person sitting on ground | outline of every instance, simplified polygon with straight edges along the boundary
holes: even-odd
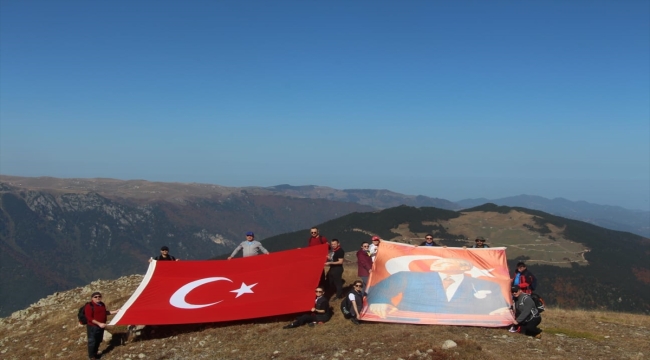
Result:
[[[246,232],[246,241],[244,241],[237,246],[232,253],[227,259],[230,260],[241,250],[243,249],[243,257],[246,257],[258,255],[260,252],[268,255],[269,251],[265,249],[259,241],[254,241],[254,232]]]
[[[438,244],[434,242],[434,239],[432,235],[430,234],[426,234],[425,237],[425,241],[420,244],[419,246],[430,246],[434,247],[439,246]]]
[[[342,311],[345,318],[349,318],[354,324],[359,325],[360,311],[363,306],[363,283],[361,280],[357,280],[353,283],[353,287],[347,296],[342,305]]]
[[[542,320],[534,301],[529,294],[525,294],[519,286],[513,286],[511,290],[515,301],[515,315],[516,319],[512,327],[519,326],[519,331],[525,335],[533,336],[538,339],[541,339],[541,334],[542,330],[538,328],[538,326]],[[516,332],[511,328],[510,332]]]
[[[364,294],[366,292],[369,276],[372,271],[372,259],[369,254],[369,246],[368,242],[364,241],[359,249],[356,254],[357,258],[358,271],[358,275],[362,280],[364,285],[363,290]]]
[[[475,239],[475,245],[473,245],[473,248],[490,248],[490,246],[486,244],[485,245],[486,240],[484,237],[480,237],[480,236]]]
[[[528,270],[524,262],[519,262],[513,278],[511,284],[513,286],[519,286],[523,292],[530,295],[536,289],[537,285],[537,280],[535,276]]]
[[[304,314],[300,316],[294,321],[287,325],[282,328],[286,329],[295,328],[302,325],[307,324],[310,326],[313,326],[317,323],[323,323],[329,321],[332,315],[332,312],[329,303],[327,299],[324,295],[324,289],[321,287],[317,287],[315,291],[316,295],[315,304],[312,308],[310,314]]]
[[[166,246],[162,246],[160,250],[161,254],[158,256],[149,259],[149,262],[152,262],[153,260],[160,261],[178,261],[178,259],[173,256],[169,254],[169,248]]]

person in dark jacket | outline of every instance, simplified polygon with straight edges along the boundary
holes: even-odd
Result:
[[[517,265],[517,269],[512,280],[512,286],[519,286],[523,292],[530,295],[536,289],[537,285],[537,280],[535,276],[528,270],[524,262],[519,262]]]
[[[512,294],[515,299],[515,316],[516,318],[513,326],[519,326],[519,331],[525,335],[533,336],[538,339],[541,339],[541,331],[538,327],[542,320],[534,301],[533,300],[530,295],[524,293],[519,286],[513,286],[511,290]]]
[[[372,271],[372,259],[369,254],[369,242],[363,242],[360,250],[358,250],[356,254],[357,258],[358,271],[358,275],[362,280],[364,285],[363,290],[364,294],[366,292],[368,281],[369,276]]]
[[[104,330],[106,326],[107,319],[107,315],[111,315],[116,314],[119,310],[108,311],[102,300],[102,296],[100,292],[94,292],[91,296],[91,301],[85,306],[84,311],[87,322],[86,326],[87,330],[88,352],[88,356],[91,360],[99,358],[98,353],[99,347],[103,339]]]
[[[480,237],[480,236],[475,239],[475,245],[473,245],[473,248],[490,248],[490,246],[486,244],[485,245],[486,240],[484,237]]]
[[[430,246],[434,247],[439,246],[438,244],[434,242],[433,237],[431,234],[426,234],[425,237],[425,241],[420,244],[419,246]]]
[[[295,328],[308,323],[309,326],[313,326],[317,323],[323,323],[329,321],[332,315],[329,303],[327,299],[324,295],[324,291],[322,287],[318,287],[315,291],[316,293],[315,304],[312,308],[310,313],[301,315],[294,321],[288,325],[287,325],[282,328],[286,329]]]
[[[345,254],[343,249],[341,247],[338,239],[332,239],[330,247],[331,249],[328,259],[328,261],[324,264],[330,267],[326,275],[330,290],[335,289],[336,299],[343,299],[343,281],[342,277],[344,269],[343,268],[343,263]]]
[[[359,325],[360,312],[363,306],[363,293],[362,289],[363,287],[363,283],[361,280],[357,280],[353,283],[353,287],[347,296],[350,303],[350,308],[346,310],[350,313],[345,317],[350,319],[354,324]]]
[[[175,257],[169,254],[169,248],[166,246],[162,246],[160,250],[161,254],[158,256],[149,259],[149,262],[152,262],[153,260],[158,261],[179,261]]]

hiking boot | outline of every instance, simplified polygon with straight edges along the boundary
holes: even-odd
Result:
[[[298,326],[293,323],[291,323],[283,327],[283,329],[289,329],[297,327]]]
[[[360,323],[357,319],[353,317],[352,319],[351,317],[351,322],[352,322],[357,325],[360,325]]]
[[[508,331],[511,333],[516,333],[518,332],[517,327],[513,326],[512,325]]]

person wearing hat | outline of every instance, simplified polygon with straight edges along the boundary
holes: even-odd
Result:
[[[484,237],[480,237],[480,236],[475,239],[475,245],[472,246],[472,248],[490,248],[490,246],[485,244],[486,240]]]
[[[88,352],[88,356],[91,360],[99,358],[98,353],[99,347],[103,339],[104,330],[107,324],[107,316],[116,314],[119,310],[108,311],[102,300],[102,294],[99,292],[94,292],[91,296],[91,301],[86,304],[84,309],[84,313],[87,320],[86,326],[87,330]]]
[[[380,243],[380,238],[377,236],[373,236],[371,240],[372,240],[372,244],[370,244],[369,249],[369,254],[371,257],[373,262],[375,261],[378,249],[378,247]]]
[[[162,246],[160,250],[161,254],[160,255],[153,258],[150,258],[149,261],[150,262],[154,260],[159,261],[178,261],[178,259],[169,254],[169,248],[166,246]]]
[[[232,259],[239,251],[243,249],[243,257],[247,257],[257,255],[260,253],[269,254],[269,251],[265,249],[259,241],[254,240],[254,233],[250,231],[246,233],[246,240],[236,247],[232,253],[228,258],[228,260]]]
[[[519,285],[515,285],[510,289],[515,300],[514,307],[515,305],[515,321],[512,328],[509,330],[512,332],[517,332],[514,327],[519,326],[519,332],[540,339],[542,330],[538,328],[538,326],[542,320],[534,301],[531,296],[523,292]]]

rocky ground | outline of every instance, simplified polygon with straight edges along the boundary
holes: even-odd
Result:
[[[610,312],[550,309],[543,314],[543,339],[537,340],[518,334],[511,334],[505,329],[441,326],[426,326],[374,323],[352,324],[337,313],[330,322],[313,328],[281,329],[293,316],[286,316],[238,322],[129,328],[123,326],[109,327],[105,341],[102,345],[103,359],[367,359],[637,359],[650,358],[650,316]],[[123,305],[141,281],[142,276],[133,275],[110,281],[96,281],[84,287],[53,294],[27,308],[0,320],[0,359],[84,359],[86,352],[86,338],[85,327],[78,324],[76,317],[78,308],[88,300],[92,292],[101,291],[109,308],[114,309]]]

